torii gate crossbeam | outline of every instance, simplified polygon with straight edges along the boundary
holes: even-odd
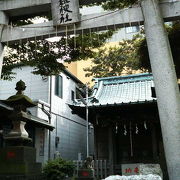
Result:
[[[21,18],[25,16],[28,17],[29,15],[29,17],[33,15],[40,15],[45,13],[46,14],[51,12],[51,0],[12,0],[1,0],[0,3],[0,11],[3,11],[7,13],[11,20],[12,19],[19,19],[21,16]],[[98,2],[102,2],[105,0],[79,0],[79,4],[82,5],[87,5],[91,3]]]

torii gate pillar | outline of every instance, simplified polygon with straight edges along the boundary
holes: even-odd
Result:
[[[141,3],[144,16],[144,20],[145,30],[148,47],[151,64],[154,80],[157,98],[162,133],[168,170],[170,180],[179,180],[180,176],[180,96],[179,89],[177,83],[177,79],[174,66],[170,47],[168,38],[164,27],[164,23],[159,9],[158,0],[143,0]]]
[[[4,48],[1,42],[0,45],[0,78],[1,76],[2,69],[3,59],[3,50]],[[0,33],[1,35],[1,31],[0,29]],[[1,27],[0,26],[0,28],[1,28]]]
[[[4,25],[7,24],[8,24],[8,18],[5,14],[4,12],[0,11],[0,79],[1,77],[2,67],[3,61],[3,57],[4,47],[2,43],[1,44],[1,39]]]

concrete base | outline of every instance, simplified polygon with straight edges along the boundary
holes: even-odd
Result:
[[[139,167],[139,174],[142,175],[149,175],[147,174],[159,175],[163,180],[163,176],[162,171],[159,164],[141,164]]]
[[[39,174],[41,173],[40,169],[41,171],[41,163],[20,163],[10,162],[8,163],[4,163],[2,164],[1,162],[0,167],[0,174],[11,175],[11,174],[14,175],[26,175],[35,174]]]
[[[78,177],[74,179],[77,180],[95,180],[94,175],[94,170],[92,169],[82,169],[78,170]]]
[[[42,174],[38,175],[37,174],[35,175],[25,175],[27,176],[23,175],[16,175],[18,176],[14,175],[13,176],[11,175],[12,176],[6,175],[1,176],[0,174],[0,180],[47,180]]]
[[[75,180],[95,180],[95,178],[81,178],[77,177],[79,178],[75,178]]]
[[[34,175],[40,175],[41,173],[41,163],[36,163],[36,149],[31,147],[24,147],[18,146],[20,147],[8,147],[0,149],[0,155],[1,153],[0,160],[0,176],[7,177],[25,176]]]
[[[11,146],[16,146],[14,147],[19,146],[31,146],[32,144],[32,139],[30,138],[18,136],[12,137],[14,136],[5,136],[4,138],[6,146],[8,147]]]
[[[110,176],[104,179],[107,180],[162,180],[162,179],[160,176],[156,175],[139,175],[125,176],[121,176],[118,175],[114,176]]]

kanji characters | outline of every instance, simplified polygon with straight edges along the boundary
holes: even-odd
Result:
[[[134,170],[135,173],[139,173],[139,170],[137,166]]]
[[[65,22],[72,21],[71,17],[70,19],[69,17],[69,13],[73,13],[72,12],[70,9],[69,2],[71,1],[67,0],[59,0],[59,6],[60,18],[60,22],[61,24]]]
[[[130,174],[133,173],[138,174],[139,172],[139,171],[138,167],[134,167],[136,168],[127,168],[124,170],[126,174]]]
[[[126,170],[125,168],[125,173],[131,173],[132,171],[132,169],[131,168],[127,168]]]

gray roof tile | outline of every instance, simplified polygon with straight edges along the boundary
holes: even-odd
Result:
[[[144,74],[139,74],[124,76],[113,77],[101,78],[95,78],[96,84],[94,87],[95,93],[93,93],[93,96],[89,97],[89,106],[109,105],[118,104],[140,103],[149,101],[150,102],[156,100],[156,98],[153,98],[151,92],[151,87],[154,87],[154,84],[152,74],[146,73],[142,73]],[[95,98],[95,99],[99,101],[91,101]],[[78,105],[82,105],[81,103]]]

